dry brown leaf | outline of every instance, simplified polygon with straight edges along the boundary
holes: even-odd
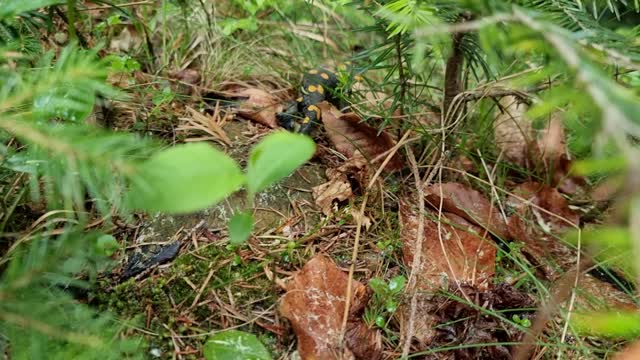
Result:
[[[333,212],[335,202],[339,203],[350,199],[354,197],[352,186],[348,176],[361,173],[366,171],[366,160],[357,152],[355,156],[336,169],[327,169],[326,174],[329,181],[325,183],[312,188],[315,203],[319,206],[324,214],[328,216]],[[362,178],[367,175],[355,176],[355,177]]]
[[[236,91],[233,96],[245,98],[247,99],[242,102],[238,110],[238,114],[244,117],[271,128],[278,128],[279,126],[276,117],[276,113],[283,111],[284,106],[278,98],[264,90],[256,88],[247,88]]]
[[[342,202],[352,198],[354,195],[352,191],[351,185],[346,175],[337,171],[329,175],[329,181],[325,183],[312,188],[315,203],[319,206],[324,214],[328,216],[333,212],[334,202]]]
[[[509,234],[506,223],[498,208],[497,204],[493,204],[483,195],[479,192],[464,185],[457,183],[441,183],[426,187],[425,192],[425,197],[428,205],[435,209],[439,209],[441,198],[443,211],[453,213],[469,221],[482,227],[502,239],[507,239]]]
[[[378,134],[378,130],[362,122],[359,116],[354,113],[343,114],[332,105],[326,102],[323,102],[318,105],[321,110],[323,123],[328,136],[331,141],[334,145],[337,151],[350,158],[359,150],[369,161],[391,149],[395,144],[395,142],[388,133],[384,132]],[[385,169],[389,171],[397,170],[403,167],[403,163],[399,155],[396,153],[387,165]]]
[[[562,158],[566,158],[567,154],[566,139],[562,119],[557,114],[551,115],[551,117],[547,127],[541,131],[541,135],[538,141],[538,149],[546,169],[551,170],[559,164]]]
[[[421,269],[415,271],[418,277],[418,287],[427,290],[434,291],[455,280],[459,283],[471,284],[479,289],[486,289],[495,272],[495,266],[496,246],[488,236],[481,228],[452,213],[443,213],[441,219],[441,236],[439,235],[438,218],[437,212],[429,210],[424,220],[424,230],[422,248],[422,264]],[[403,261],[407,267],[413,264],[414,251],[418,234],[418,215],[414,207],[402,201],[400,207],[401,237],[403,245]]]
[[[616,354],[613,358],[613,360],[635,360],[640,359],[640,340],[634,342],[629,345],[622,351]]]
[[[574,211],[570,209],[567,201],[556,189],[536,183],[523,183],[512,191],[513,195],[509,197],[508,204],[516,212],[508,219],[508,228],[512,239],[523,242],[526,246],[521,250],[528,255],[528,259],[538,266],[545,276],[550,279],[556,279],[561,274],[557,270],[567,271],[575,262],[575,252],[558,237],[579,222],[579,217]]]
[[[359,315],[363,312],[369,297],[366,286],[357,281],[352,281],[353,299],[349,314],[347,329],[345,336],[346,348],[340,350],[341,330],[344,310],[346,303],[348,275],[339,269],[331,259],[323,255],[317,255],[306,264],[287,284],[287,293],[283,296],[280,306],[280,313],[290,321],[298,339],[298,350],[302,359],[379,359],[381,355],[381,337],[378,331],[368,328],[362,321]]]
[[[571,162],[566,142],[566,137],[562,120],[559,113],[552,114],[547,127],[536,135],[530,120],[525,117],[527,106],[519,102],[515,96],[505,96],[500,101],[501,111],[496,117],[494,125],[494,132],[497,145],[504,155],[505,159],[527,169],[535,170],[543,174],[550,174],[553,181],[552,185],[557,187],[564,193],[573,194],[586,183],[582,177],[570,175]]]
[[[127,53],[132,49],[140,48],[143,42],[142,38],[139,34],[135,26],[131,25],[125,25],[122,30],[120,34],[112,38],[109,45],[110,50],[117,52]]]
[[[626,293],[615,287],[610,283],[599,279],[589,274],[581,274],[578,284],[579,290],[577,293],[575,310],[584,312],[603,311],[637,311],[638,307],[634,300]]]
[[[534,136],[533,128],[530,120],[525,118],[524,114],[527,110],[526,104],[522,103],[514,96],[506,96],[500,99],[501,111],[496,117],[494,124],[494,133],[497,146],[503,152],[505,159],[514,163],[522,167],[526,167],[529,163],[529,150],[530,144]]]

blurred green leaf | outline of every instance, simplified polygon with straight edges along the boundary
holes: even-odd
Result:
[[[308,136],[281,131],[266,136],[252,151],[249,158],[247,169],[247,186],[250,194],[254,194],[263,190],[276,182],[289,175],[297,168],[302,165],[312,157],[315,151],[315,144]]]
[[[170,213],[184,213],[199,210],[213,205],[239,189],[244,182],[244,176],[235,161],[223,153],[204,143],[192,143],[176,146],[156,154],[145,162],[140,167],[128,193],[129,204],[134,208],[150,211],[160,211]]]
[[[95,101],[95,94],[86,92],[80,89],[75,88],[71,85],[65,84],[53,88],[34,99],[33,108],[33,112],[35,116],[42,120],[48,120],[55,117],[74,122],[79,122],[85,120],[91,113],[93,109]]]
[[[243,243],[248,239],[250,235],[253,228],[253,217],[250,211],[246,211],[248,212],[237,213],[232,217],[229,223],[229,233],[230,243],[235,245]]]
[[[623,312],[617,311],[606,313],[574,314],[571,319],[571,323],[578,332],[585,335],[603,336],[619,338],[633,338],[640,335],[640,313],[627,311]]]
[[[57,4],[64,2],[64,0],[0,0],[0,19],[5,19],[28,11],[35,10],[39,8],[52,5]]]
[[[237,330],[226,330],[211,336],[204,347],[204,357],[208,360],[234,360],[238,359],[249,360],[268,360],[272,358],[266,348],[260,342],[255,335]]]
[[[578,175],[610,174],[622,171],[627,168],[627,159],[621,155],[604,159],[587,159],[576,161],[572,167],[572,172]]]
[[[114,254],[118,250],[120,246],[116,239],[111,235],[105,234],[101,236],[96,240],[96,250],[99,255],[110,256]]]
[[[624,227],[602,227],[595,229],[585,230],[580,233],[573,231],[565,235],[565,240],[570,243],[576,245],[578,244],[579,236],[583,247],[588,248],[596,260],[609,266],[615,266],[628,276],[633,277],[635,272],[632,238],[628,228]]]

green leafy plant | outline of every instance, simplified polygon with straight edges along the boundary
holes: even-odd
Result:
[[[382,279],[374,278],[369,281],[369,285],[373,291],[373,297],[365,313],[365,318],[367,322],[374,323],[379,327],[384,329],[390,316],[394,314],[398,307],[403,293],[406,282],[406,278],[400,275],[393,278],[386,282]]]
[[[0,47],[0,65],[16,67],[11,71],[0,70],[0,172],[5,198],[16,204],[8,208],[2,207],[2,237],[9,240],[0,260],[0,334],[0,352],[17,359],[36,358],[131,359],[140,357],[143,344],[138,336],[121,336],[127,326],[107,313],[100,313],[74,298],[73,294],[89,289],[100,273],[111,270],[114,265],[110,257],[122,250],[113,236],[97,231],[85,231],[89,220],[99,216],[107,225],[114,215],[126,220],[134,209],[153,212],[184,213],[206,208],[245,186],[251,197],[288,174],[311,157],[315,148],[313,141],[300,135],[279,133],[267,136],[254,150],[246,173],[227,155],[204,143],[178,145],[164,150],[159,141],[130,134],[98,128],[86,121],[98,95],[122,99],[122,95],[105,83],[109,71],[130,73],[139,69],[140,65],[128,56],[100,59],[95,51],[82,50],[72,44],[59,52],[34,55],[22,54],[19,62],[14,62],[15,50]],[[27,196],[53,210],[26,233],[11,221],[16,206]],[[23,2],[5,2],[0,7],[0,21],[12,19],[20,14],[56,2],[31,0]],[[233,244],[242,243],[250,234],[253,220],[248,210],[231,222],[230,236]],[[20,186],[16,193],[13,187],[5,187],[8,180]],[[256,352],[259,359],[268,358],[268,352]],[[281,153],[274,158],[274,148]]]

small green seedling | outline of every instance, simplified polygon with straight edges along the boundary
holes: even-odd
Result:
[[[528,318],[524,317],[520,317],[519,315],[513,315],[512,318],[513,322],[523,327],[528,328],[531,326],[531,322]]]
[[[397,276],[386,282],[381,279],[376,278],[369,280],[369,285],[372,289],[374,293],[373,298],[365,314],[365,318],[370,322],[374,322],[379,327],[385,329],[388,317],[396,312],[406,283],[406,278],[403,276]]]

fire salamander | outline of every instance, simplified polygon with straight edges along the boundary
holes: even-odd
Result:
[[[320,67],[309,70],[304,74],[298,98],[289,104],[284,112],[277,113],[276,116],[281,126],[291,131],[308,134],[321,122],[321,109],[316,105],[326,100],[339,108],[343,107],[336,92],[339,86],[344,86],[345,81],[341,81],[336,74],[324,68]],[[346,62],[338,67],[340,71],[344,72],[353,73],[353,68],[350,62]],[[351,77],[355,80],[360,80],[360,75],[355,75]]]

